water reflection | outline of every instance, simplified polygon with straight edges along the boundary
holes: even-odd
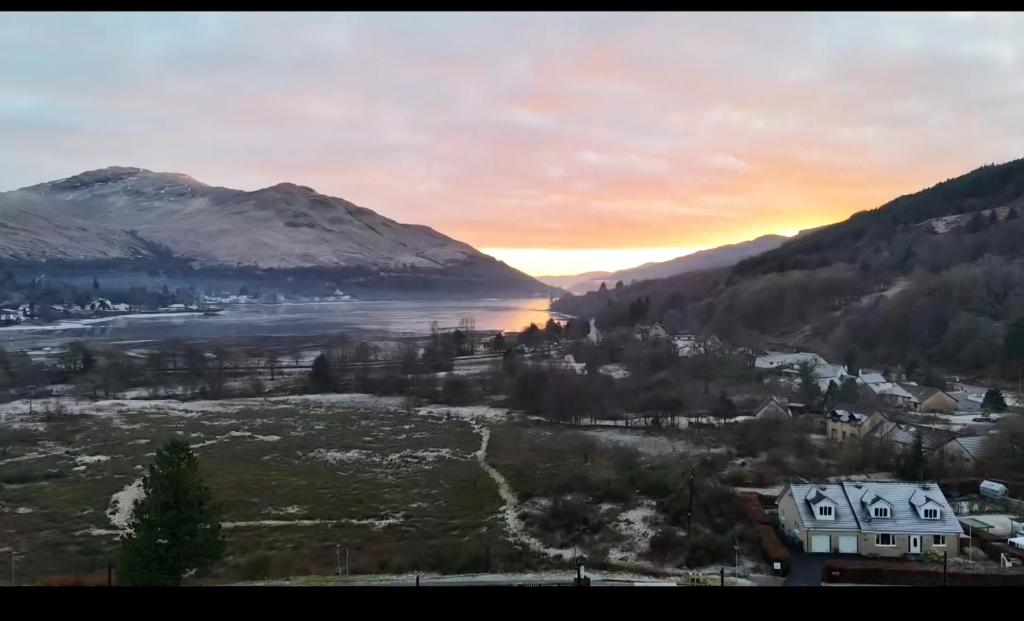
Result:
[[[549,301],[542,298],[519,299],[384,301],[360,301],[313,303],[253,304],[226,305],[224,313],[214,316],[153,316],[117,317],[97,323],[68,322],[35,328],[0,329],[0,340],[6,349],[32,349],[48,346],[53,347],[72,340],[94,340],[123,342],[173,338],[192,339],[257,336],[314,335],[352,330],[403,335],[428,335],[433,321],[443,328],[457,327],[463,317],[472,317],[478,330],[519,330],[532,322],[542,325],[551,317],[564,318],[561,314],[549,312]]]

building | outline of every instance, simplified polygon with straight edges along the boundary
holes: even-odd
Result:
[[[983,461],[987,436],[959,436],[950,440],[939,448],[943,456],[950,464],[957,465],[972,466]]]
[[[754,368],[758,369],[763,369],[767,370],[776,369],[782,369],[788,367],[799,367],[801,364],[808,363],[815,367],[829,364],[826,360],[817,354],[805,352],[789,353],[769,352],[755,358]]]
[[[20,323],[22,320],[22,316],[19,310],[7,308],[0,308],[0,323]]]
[[[910,408],[916,411],[924,413],[950,413],[956,410],[958,406],[958,401],[947,393],[939,389],[910,382],[901,382],[897,385],[903,390],[911,395]]]
[[[868,483],[844,482],[840,484],[792,484],[785,487],[778,500],[780,522],[785,533],[801,543],[805,551],[815,553],[859,554],[863,556],[896,558],[922,555],[930,551],[945,552],[955,556],[959,553],[959,539],[964,533],[949,503],[936,483]]]
[[[950,442],[960,436],[956,432],[924,425],[902,424],[886,420],[882,423],[877,425],[868,432],[865,437],[871,439],[889,443],[897,450],[911,450],[920,439],[922,450],[925,454],[941,450]]]
[[[676,349],[677,353],[680,357],[689,357],[697,355],[716,351],[720,352],[724,350],[723,344],[717,337],[713,335],[705,339],[703,339],[691,334],[681,334],[670,337]]]
[[[861,438],[867,436],[872,430],[888,421],[884,414],[873,408],[859,404],[839,403],[828,414],[826,420],[826,435],[828,439],[838,442],[842,442],[849,438]]]
[[[781,419],[791,419],[792,415],[785,400],[774,396],[771,396],[756,407],[753,413],[754,417],[758,419],[772,418]]]

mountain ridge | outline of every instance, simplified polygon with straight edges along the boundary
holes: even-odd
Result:
[[[351,277],[358,272],[359,283],[398,275],[403,284],[433,276],[439,289],[468,277],[481,292],[487,291],[489,280],[494,288],[536,295],[549,291],[544,284],[462,242],[421,224],[403,224],[347,200],[322,194],[307,186],[284,182],[251,191],[209,185],[182,173],[156,172],[138,167],[114,166],[0,193],[0,259],[21,264],[59,262],[64,265],[101,261],[117,264],[174,259],[190,263],[195,269],[306,270],[342,270]]]

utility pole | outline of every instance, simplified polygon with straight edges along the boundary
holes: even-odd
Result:
[[[345,564],[345,575],[348,576],[350,575],[349,568],[349,549],[350,548],[346,547]]]
[[[947,553],[948,552],[944,551],[943,556],[943,586],[947,586]]]
[[[689,488],[688,501],[687,524],[687,536],[689,536],[691,532],[691,528],[693,507],[694,483],[695,471],[700,464],[699,460],[691,469],[689,475]]]
[[[336,554],[337,564],[338,576],[341,577],[342,573],[340,554],[340,544],[336,544]]]
[[[107,577],[107,585],[108,587],[112,586],[112,562],[108,560]]]

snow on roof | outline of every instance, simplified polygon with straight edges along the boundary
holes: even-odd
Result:
[[[863,384],[871,384],[886,383],[886,379],[879,373],[866,373],[862,372],[857,381]]]
[[[874,518],[867,510],[867,506],[857,503],[853,506],[853,510],[862,530],[872,532],[895,533],[907,532],[921,534],[963,533],[963,529],[937,484],[933,483],[910,483],[890,482],[858,483],[844,482],[842,485],[845,493],[850,497],[859,497],[866,493],[875,494],[888,502],[892,505],[891,518]],[[924,497],[938,505],[940,517],[937,521],[922,518],[911,501],[916,495]]]
[[[890,395],[908,399],[914,399],[914,395],[913,395],[902,388],[897,384],[888,382],[882,383],[871,383],[867,385],[872,391],[879,395]]]
[[[836,484],[791,484],[790,487],[797,505],[800,520],[805,529],[826,530],[854,530],[858,529],[858,523],[849,502],[840,485]],[[830,500],[835,504],[834,520],[821,520],[816,517],[810,498],[815,498],[814,505],[822,498]]]
[[[986,436],[969,436],[957,438],[956,440],[970,456],[976,459],[981,457],[985,451]]]
[[[762,368],[771,368],[779,366],[796,365],[806,362],[817,365],[823,365],[829,363],[817,354],[808,352],[785,353],[779,352],[769,352],[764,355],[758,356],[755,360],[755,367]]]

